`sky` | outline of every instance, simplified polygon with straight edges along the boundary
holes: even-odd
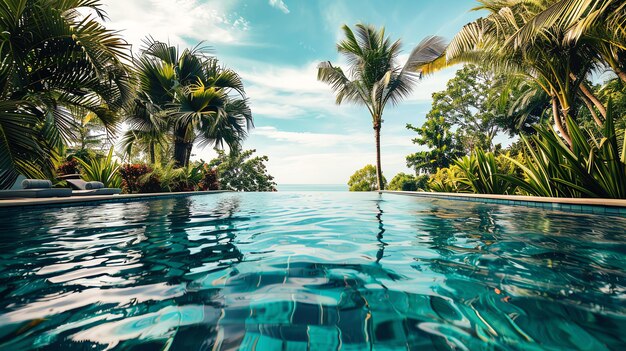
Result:
[[[340,64],[344,62],[336,50],[336,43],[342,39],[341,26],[365,23],[384,27],[391,39],[402,39],[404,58],[426,36],[439,35],[449,39],[466,23],[481,16],[469,10],[477,4],[475,0],[189,0],[102,0],[108,15],[107,27],[116,30],[138,51],[144,38],[148,36],[177,45],[181,48],[194,46],[201,42],[211,47],[213,53],[223,65],[238,72],[243,78],[247,96],[250,100],[255,125],[244,145],[244,149],[256,149],[258,155],[269,155],[268,169],[279,184],[345,184],[353,171],[375,162],[374,136],[370,117],[365,106],[337,105],[330,87],[316,80],[318,62],[327,61]],[[421,125],[430,109],[432,92],[445,90],[446,82],[455,75],[456,68],[450,68],[424,78],[416,87],[414,93],[401,104],[385,108],[381,140],[383,173],[389,181],[398,172],[413,172],[406,167],[405,156],[423,148],[410,142],[416,134],[405,129],[407,123]],[[212,149],[195,147],[191,158],[209,160],[215,155]]]

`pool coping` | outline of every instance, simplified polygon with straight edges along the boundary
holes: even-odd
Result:
[[[379,192],[381,193],[420,197],[436,198],[441,199],[467,201],[506,205],[531,207],[572,212],[614,215],[626,215],[626,200],[618,199],[590,198],[565,198],[545,197],[514,195],[468,194],[470,193],[452,193],[401,191],[392,191],[384,190]]]
[[[8,199],[0,200],[0,208],[35,207],[44,206],[65,205],[71,205],[76,206],[107,202],[124,202],[138,200],[145,200],[163,198],[169,198],[193,196],[231,192],[230,190],[212,190],[210,191],[178,192],[152,193],[146,194],[130,194],[108,195],[84,196],[61,197],[49,198],[30,198]]]

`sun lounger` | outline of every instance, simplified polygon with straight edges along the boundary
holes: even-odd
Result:
[[[70,186],[73,190],[72,192],[72,196],[84,196],[107,195],[113,195],[121,193],[121,188],[104,188],[104,184],[100,182],[87,182],[82,179],[78,178],[66,178],[65,180]]]
[[[1,190],[0,193],[0,199],[32,198],[68,197],[72,195],[71,189],[67,188],[52,188],[52,184],[49,180],[29,179],[24,179],[21,183],[23,189]]]

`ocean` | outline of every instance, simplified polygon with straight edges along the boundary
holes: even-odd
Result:
[[[335,192],[348,191],[348,186],[344,184],[279,184],[276,189],[280,192],[297,192],[306,191],[329,192]]]

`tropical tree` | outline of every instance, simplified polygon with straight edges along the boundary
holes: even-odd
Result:
[[[377,186],[380,191],[384,188],[381,165],[380,146],[380,135],[383,119],[383,113],[387,103],[397,104],[411,93],[416,81],[420,79],[426,71],[425,65],[440,57],[445,47],[442,37],[429,37],[423,40],[410,54],[406,62],[403,66],[398,65],[397,59],[402,45],[399,40],[392,42],[390,38],[385,36],[384,27],[379,30],[370,25],[356,24],[355,32],[345,24],[342,29],[346,38],[337,44],[337,51],[346,57],[349,67],[347,72],[329,62],[322,62],[318,67],[318,80],[329,84],[336,94],[336,104],[346,102],[365,105],[371,115],[376,147],[376,174]]]
[[[458,157],[463,156],[463,150],[456,134],[451,129],[452,125],[444,116],[428,113],[426,122],[419,128],[407,123],[407,129],[417,132],[419,136],[412,140],[414,144],[428,147],[430,149],[421,151],[411,154],[406,157],[407,167],[414,168],[416,173],[434,173],[439,168],[447,167]]]
[[[217,170],[217,175],[221,189],[237,191],[259,191],[263,192],[276,191],[277,184],[274,181],[274,177],[270,175],[265,164],[270,159],[266,156],[253,156],[256,150],[237,150],[228,154],[222,150],[216,149],[218,156],[209,162],[208,166]]]
[[[194,144],[198,143],[202,146],[213,145],[221,148],[225,144],[232,150],[237,150],[253,124],[251,112],[245,95],[243,83],[239,75],[234,71],[221,66],[216,58],[208,55],[208,49],[199,45],[192,49],[186,49],[181,52],[176,47],[148,38],[145,42],[141,57],[135,61],[136,71],[139,82],[139,93],[129,119],[131,130],[125,139],[126,150],[137,140],[142,140],[149,145],[151,157],[154,161],[154,146],[162,142],[163,133],[170,133],[174,144],[173,157],[177,166],[188,166]]]
[[[117,112],[124,107],[132,92],[131,79],[123,61],[128,58],[128,46],[117,33],[106,29],[102,23],[105,17],[100,0],[73,0],[69,1],[53,0],[2,0],[0,4],[0,188],[10,186],[20,173],[30,177],[45,177],[60,146],[75,137],[72,128],[75,124],[72,112],[76,109],[93,113],[109,133],[114,133],[119,120]]]
[[[370,164],[356,171],[350,178],[348,182],[349,190],[352,191],[373,191],[377,189],[382,189],[386,186],[387,182],[384,176],[380,182],[377,176],[377,171],[376,167]],[[383,187],[379,187],[380,184]]]
[[[575,109],[576,100],[580,99],[592,109],[597,108],[602,116],[606,115],[606,110],[591,92],[586,83],[591,74],[599,68],[598,51],[583,41],[571,40],[572,34],[565,26],[552,25],[552,20],[547,22],[543,21],[546,16],[553,18],[552,13],[555,8],[566,7],[572,11],[578,13],[572,6],[577,0],[557,0],[535,1],[513,0],[483,0],[477,9],[488,11],[488,15],[466,25],[454,38],[446,50],[446,57],[449,63],[463,62],[480,63],[488,66],[493,72],[519,77],[524,77],[540,87],[551,99],[553,121],[561,135],[571,147],[572,140],[565,123]],[[542,29],[537,32],[523,29],[536,27],[538,22],[544,22]],[[609,0],[597,0],[584,3],[613,2]],[[602,125],[602,118],[596,116],[595,120],[598,125]],[[569,17],[583,18],[569,13]]]

